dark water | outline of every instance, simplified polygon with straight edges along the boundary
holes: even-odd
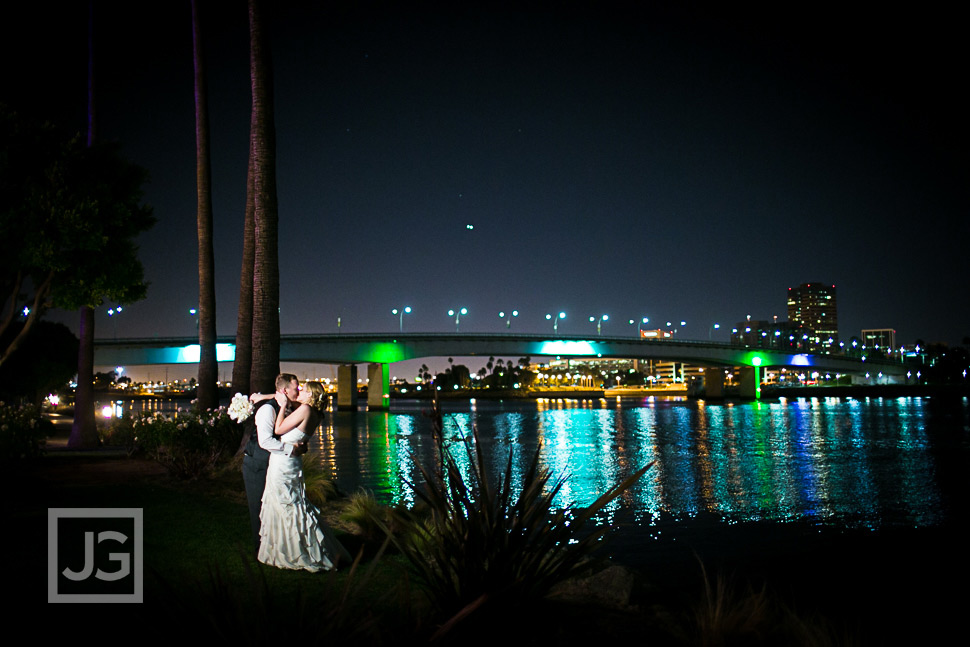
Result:
[[[696,532],[736,524],[776,527],[786,524],[841,529],[926,528],[938,526],[966,511],[964,475],[970,453],[970,403],[964,398],[945,400],[914,398],[854,400],[832,398],[717,405],[685,400],[488,401],[445,403],[445,438],[455,458],[467,470],[467,449],[475,428],[490,471],[497,479],[512,452],[513,480],[522,473],[538,448],[541,465],[567,478],[556,500],[560,504],[588,505],[607,489],[646,463],[655,462],[651,471],[600,515],[600,520],[622,530],[617,550],[632,551],[667,532]],[[421,482],[416,460],[430,465],[433,459],[430,420],[421,413],[427,403],[397,401],[390,412],[332,412],[315,439],[323,460],[345,493],[364,488],[384,502],[414,502],[410,482]]]
[[[519,478],[538,449],[542,466],[566,480],[555,502],[584,506],[644,464],[655,463],[644,478],[611,504],[597,519],[613,528],[610,549],[634,561],[665,542],[680,541],[698,545],[743,533],[776,536],[793,528],[814,528],[824,532],[935,528],[958,524],[969,513],[966,478],[970,464],[970,401],[966,398],[829,398],[712,404],[679,398],[444,402],[445,443],[466,473],[474,428],[491,474],[497,480],[512,453],[513,483]],[[428,402],[395,400],[389,412],[330,412],[312,443],[344,492],[368,489],[382,502],[413,504],[415,497],[409,483],[421,483],[417,462],[431,465],[434,459],[430,419],[422,414]],[[171,413],[179,402],[130,403]]]

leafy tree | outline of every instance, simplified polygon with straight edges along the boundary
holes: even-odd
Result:
[[[37,222],[42,196],[52,190],[48,178],[56,173],[56,164],[64,157],[66,144],[52,126],[36,124],[22,118],[7,107],[0,105],[0,285],[4,301],[3,315],[0,319],[0,335],[6,338],[0,349],[0,367],[4,364],[29,335],[31,330],[51,305],[51,295],[55,277],[66,269],[56,254],[64,243],[61,230],[45,231],[43,225],[55,224],[49,217],[43,222]],[[23,325],[18,327],[17,335],[5,336],[25,309],[28,314]]]
[[[141,188],[147,177],[145,170],[124,159],[115,144],[86,145],[78,137],[68,138],[52,127],[34,124],[5,109],[0,110],[0,276],[0,283],[6,291],[1,333],[10,328],[13,318],[27,302],[30,311],[19,333],[1,349],[0,366],[6,363],[50,307],[82,311],[80,348],[89,345],[93,366],[93,309],[107,300],[125,304],[144,298],[147,288],[134,239],[154,223],[150,208],[141,204]],[[90,381],[91,371],[84,372],[79,353],[79,389],[85,374]]]

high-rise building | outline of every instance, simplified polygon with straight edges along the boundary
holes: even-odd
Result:
[[[819,352],[831,352],[838,348],[839,339],[838,332],[836,286],[818,282],[800,284],[797,288],[789,288],[787,302],[789,322],[801,326],[808,338],[808,346]]]

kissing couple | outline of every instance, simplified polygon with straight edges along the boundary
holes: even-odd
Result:
[[[321,519],[320,511],[306,499],[301,457],[306,451],[306,439],[316,431],[325,416],[326,394],[320,382],[309,381],[301,388],[295,375],[284,373],[277,376],[275,394],[253,394],[255,428],[246,446],[243,462],[243,470],[258,561],[268,565],[286,569],[302,569],[314,572],[332,570],[340,563],[350,562],[350,554],[333,536],[332,532]]]

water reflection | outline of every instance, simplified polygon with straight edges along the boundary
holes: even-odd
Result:
[[[444,438],[462,473],[469,477],[470,463],[466,449],[481,450],[491,477],[496,480],[507,469],[512,451],[512,482],[518,484],[538,449],[540,465],[567,479],[556,497],[557,505],[589,505],[602,493],[651,460],[655,467],[602,513],[609,522],[621,509],[639,524],[650,524],[662,517],[677,520],[708,514],[727,521],[802,521],[850,527],[878,527],[884,525],[926,526],[941,523],[944,515],[929,426],[962,434],[964,452],[970,435],[970,403],[965,399],[948,405],[919,398],[857,400],[828,398],[741,404],[650,398],[642,399],[604,399],[445,403]],[[429,418],[422,413],[426,403],[396,401],[392,412],[330,412],[310,442],[345,493],[364,488],[384,502],[415,504],[412,485],[422,482],[418,462],[431,468],[436,462]],[[122,403],[131,412],[175,413],[183,401],[148,399]],[[480,448],[473,446],[473,428],[479,431]]]
[[[657,400],[549,400],[536,402],[483,402],[445,405],[444,435],[463,473],[470,468],[464,446],[471,446],[472,428],[478,428],[482,454],[494,479],[504,471],[512,450],[513,481],[518,481],[538,447],[542,466],[569,478],[557,496],[557,504],[589,505],[603,492],[646,463],[656,461],[654,468],[605,512],[608,519],[621,507],[645,524],[663,515],[677,519],[709,512],[727,521],[807,521],[848,526],[934,525],[943,519],[926,426],[925,402],[919,398],[864,400],[817,399],[744,404]],[[384,502],[414,503],[409,482],[421,482],[415,460],[430,466],[434,460],[430,420],[422,415],[419,403],[406,403],[389,413],[333,412],[317,441],[325,462],[345,492],[364,487]]]

